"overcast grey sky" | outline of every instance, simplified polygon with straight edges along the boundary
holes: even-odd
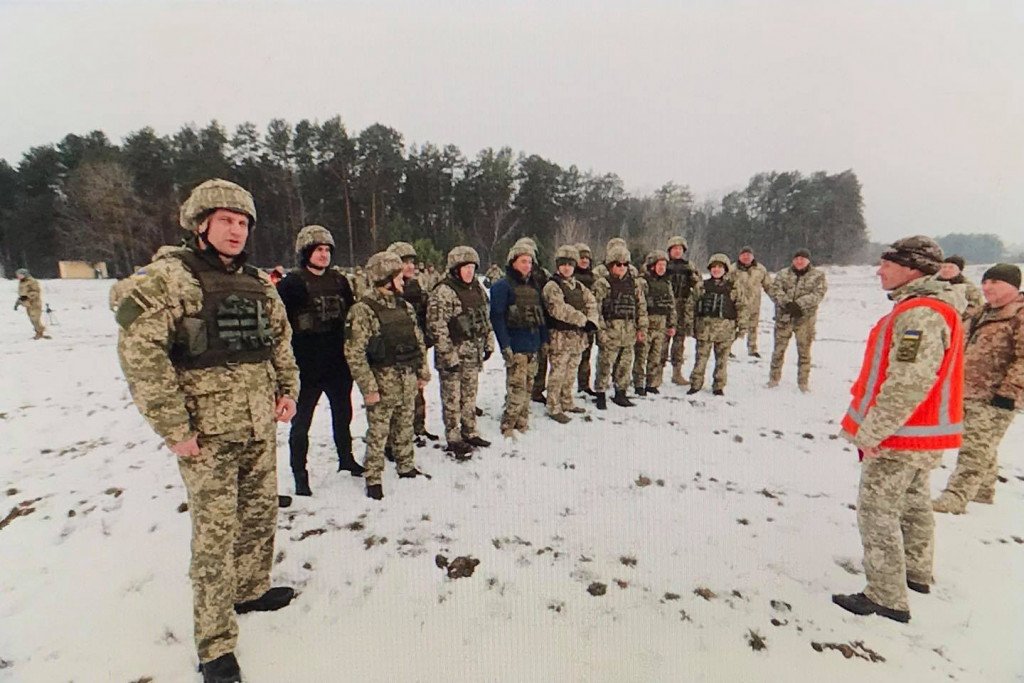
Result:
[[[753,173],[769,170],[855,170],[862,182],[866,216],[874,239],[890,240],[906,233],[995,232],[1009,242],[1024,242],[1024,2],[791,0],[677,2],[163,2],[15,2],[0,0],[0,156],[15,165],[30,146],[55,142],[68,133],[102,129],[115,141],[146,124],[167,135],[185,123],[218,120],[230,129],[243,121],[325,119],[338,114],[352,131],[378,121],[397,128],[409,143],[455,143],[470,157],[483,147],[505,145],[567,165],[619,174],[630,190],[649,191],[670,179],[711,197],[742,187]]]

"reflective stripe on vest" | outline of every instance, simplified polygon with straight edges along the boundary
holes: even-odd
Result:
[[[887,376],[888,363],[896,317],[910,309],[919,306],[928,307],[942,315],[950,331],[950,346],[946,349],[938,372],[937,381],[904,425],[878,445],[883,448],[898,450],[936,450],[959,447],[962,442],[963,423],[963,340],[960,317],[952,306],[933,298],[913,298],[897,304],[889,315],[885,316],[875,325],[870,334],[862,368],[852,389],[853,399],[842,421],[843,430],[855,435],[872,407]]]

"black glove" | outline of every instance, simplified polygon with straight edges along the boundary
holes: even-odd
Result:
[[[485,350],[483,354],[483,360],[486,361],[490,358],[492,354],[492,350]]]
[[[588,320],[584,326],[584,330],[589,333],[597,332],[597,325],[592,321]]]
[[[795,302],[789,302],[784,307],[784,311],[788,314],[793,317],[797,317],[801,316],[803,312],[799,305]]]
[[[1007,410],[1015,410],[1015,400],[1006,396],[996,395],[990,401],[991,406]]]

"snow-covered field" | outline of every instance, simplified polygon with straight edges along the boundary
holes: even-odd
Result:
[[[738,345],[725,397],[690,396],[668,383],[662,395],[558,426],[533,403],[532,429],[515,442],[501,440],[496,429],[504,394],[502,359],[492,358],[481,379],[481,433],[496,444],[460,465],[431,445],[417,450],[417,463],[433,480],[400,481],[389,468],[380,504],[363,497],[362,480],[335,474],[326,401],[314,419],[311,454],[312,499],[300,498],[280,515],[274,581],[295,585],[301,595],[283,612],[242,616],[238,656],[247,681],[1007,681],[1024,679],[1024,452],[1024,418],[1015,422],[1001,448],[1002,476],[995,506],[972,506],[967,516],[937,518],[936,584],[930,596],[911,593],[911,623],[856,617],[830,604],[830,593],[860,591],[863,580],[854,506],[859,472],[856,453],[835,435],[869,326],[888,306],[870,267],[829,269],[831,290],[820,312],[811,393],[803,396],[795,387],[795,347],[780,388],[764,388],[771,345],[769,307],[762,312],[762,361],[752,363]],[[16,283],[2,281],[0,292],[0,520],[19,509],[0,530],[0,681],[196,681],[188,576],[189,522],[177,467],[130,402],[115,355],[116,326],[105,302],[111,281],[43,282],[45,297],[57,314],[50,341],[33,341],[24,311],[11,311]],[[437,554],[478,558],[473,576],[451,580],[434,562]],[[279,430],[280,491],[291,494],[286,426]],[[441,433],[436,377],[428,389],[428,427]],[[952,452],[931,480],[937,493],[951,470]],[[852,656],[814,643],[855,644]],[[366,422],[358,405],[352,431],[361,436]]]

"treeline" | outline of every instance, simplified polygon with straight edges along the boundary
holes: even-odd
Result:
[[[324,122],[272,120],[264,131],[247,122],[230,132],[214,120],[203,128],[188,124],[169,137],[144,127],[114,145],[102,131],[64,137],[59,143],[31,148],[15,167],[0,159],[0,258],[7,274],[24,265],[42,277],[55,276],[57,259],[103,260],[119,276],[148,260],[159,245],[178,242],[177,207],[195,185],[214,176],[236,181],[254,193],[260,220],[248,246],[254,262],[266,266],[293,263],[294,234],[305,224],[316,223],[330,227],[338,243],[336,263],[356,265],[397,238],[415,243],[423,256],[438,263],[452,246],[463,243],[476,247],[484,261],[501,261],[510,243],[527,234],[538,240],[543,258],[562,242],[588,241],[600,255],[607,238],[624,236],[638,257],[676,233],[688,237],[694,259],[722,249],[732,254],[749,242],[768,266],[782,266],[796,247],[810,247],[817,262],[856,262],[867,243],[859,181],[851,170],[837,174],[763,173],[753,177],[745,190],[729,194],[720,202],[697,202],[688,187],[669,182],[651,194],[637,196],[626,192],[621,177],[562,166],[535,154],[516,153],[508,147],[483,149],[470,159],[454,145],[408,145],[399,131],[378,123],[352,134],[337,116]]]

